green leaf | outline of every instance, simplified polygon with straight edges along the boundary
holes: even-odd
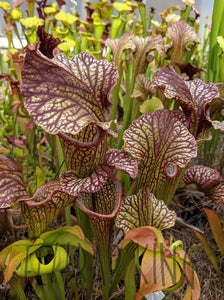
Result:
[[[214,267],[217,272],[219,272],[219,269],[216,256],[214,252],[211,248],[209,244],[202,234],[195,230],[190,228],[188,231],[192,232],[198,239],[201,243],[207,255]]]
[[[164,107],[164,106],[161,100],[158,98],[154,96],[152,96],[152,98],[145,101],[140,105],[140,111],[141,113],[145,113],[152,112],[157,110],[165,108]]]
[[[37,239],[32,245],[28,245],[24,240],[24,247],[20,248],[20,251],[15,254],[17,255],[12,255],[12,257],[9,262],[5,271],[4,278],[5,276],[5,282],[8,282],[13,274],[13,273],[23,260],[27,258],[27,257],[38,249],[43,245],[43,240],[39,239]],[[12,249],[15,247],[16,248],[17,246],[15,245]]]
[[[30,197],[29,196],[24,185],[23,180],[22,173],[18,168],[15,163],[6,157],[2,155],[0,155],[0,208],[6,208],[12,206],[15,202],[20,200],[21,198],[25,199]]]
[[[71,246],[80,247],[93,255],[94,255],[94,249],[92,244],[85,237],[81,228],[77,225],[76,225],[72,227],[67,226],[65,227],[59,228],[53,231],[49,231],[44,233],[40,235],[40,238],[44,240],[44,245],[50,245]]]
[[[10,253],[11,252],[13,247],[20,250],[19,251],[19,252],[25,249],[30,248],[28,247],[32,245],[32,242],[28,240],[21,240],[17,241],[12,244],[11,244],[3,249],[0,253],[0,266],[3,267],[6,263],[7,258]]]
[[[215,211],[211,209],[205,208],[205,212],[208,219],[209,223],[211,229],[216,242],[221,253],[224,255],[224,236],[223,227],[222,225],[219,217]]]
[[[110,296],[114,290],[121,279],[123,279],[127,273],[127,269],[130,263],[130,261],[133,261],[135,256],[135,252],[138,247],[138,245],[132,242],[131,242],[121,250],[119,257],[119,259],[116,266],[111,283],[110,290]]]
[[[125,271],[126,271],[124,275],[124,279],[125,293],[125,299],[134,299],[134,295],[136,291],[136,277],[135,279],[136,271],[136,265],[134,257],[133,259],[129,260],[129,263]]]
[[[132,229],[139,227],[146,226],[152,226],[158,229],[162,230],[174,226],[176,218],[176,215],[174,211],[169,210],[162,200],[160,201],[156,199],[154,195],[150,193],[150,187],[146,187],[140,190],[137,195],[134,195],[123,198],[122,204],[118,214],[116,218],[116,226],[124,230],[125,233]]]
[[[47,229],[50,224],[54,221],[66,206],[70,204],[76,200],[76,198],[68,195],[63,192],[59,181],[55,181],[53,182],[47,183],[41,186],[36,192],[32,198],[26,199],[26,201],[21,204],[21,210],[26,224],[28,228],[30,238],[35,237],[39,237],[40,234]]]
[[[21,280],[20,279],[15,273],[10,280],[9,284],[10,286],[10,295],[15,296],[15,295],[21,300],[27,300],[27,298],[25,294],[24,287]]]
[[[186,254],[183,254],[185,255],[181,257],[176,256],[176,259],[184,272],[186,278],[188,283],[188,288],[187,293],[190,293],[190,296],[189,299],[187,294],[186,297],[183,298],[183,300],[199,300],[201,291],[199,280],[193,264],[182,257],[186,257]],[[190,292],[189,291],[190,288]]]
[[[25,106],[28,112],[37,125],[41,126],[44,130],[52,134],[56,134],[62,132],[69,134],[76,134],[90,123],[104,122],[104,112],[106,108],[110,103],[108,97],[110,91],[116,82],[117,72],[115,65],[104,60],[96,61],[92,55],[85,53],[81,53],[75,56],[71,59],[62,54],[58,55],[51,60],[44,56],[36,50],[29,49],[26,56],[24,68],[22,74],[23,78],[22,87],[22,91],[25,101]],[[98,123],[102,128],[104,123]]]
[[[42,169],[40,167],[36,166],[36,178],[37,182],[36,187],[37,189],[46,182],[45,179]]]
[[[224,49],[224,37],[220,36],[218,36],[217,39],[217,41],[219,45],[222,50],[223,53]]]
[[[132,154],[133,157],[139,159],[139,166],[138,189],[149,185],[151,192],[157,191],[162,182],[164,182],[167,176],[173,177],[174,175],[167,172],[171,163],[177,170],[177,166],[184,167],[189,162],[191,158],[196,157],[197,151],[197,146],[194,137],[190,134],[188,130],[178,119],[179,116],[177,112],[165,110],[157,110],[157,111],[143,115],[137,120],[132,122],[129,128],[124,132],[124,149]]]
[[[180,63],[183,62],[184,57],[186,53],[189,49],[187,48],[187,44],[192,41],[196,43],[200,42],[199,41],[199,37],[195,32],[194,28],[192,27],[183,20],[172,23],[170,27],[168,27],[166,35],[168,37],[172,40],[171,56],[171,60],[173,63],[176,62]]]

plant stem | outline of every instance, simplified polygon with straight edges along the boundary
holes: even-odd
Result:
[[[54,153],[57,153],[56,159],[61,171],[67,171],[66,164],[65,166],[64,159],[63,151],[62,149],[59,137],[57,136],[53,136],[52,139],[53,139],[52,142],[54,149]],[[70,226],[72,225],[71,218],[71,207],[69,206],[68,205],[65,209],[65,214],[66,226]],[[69,246],[69,253],[71,261],[71,265],[74,270],[74,262],[73,247],[71,246]]]
[[[172,178],[168,178],[161,186],[159,190],[157,195],[156,195],[158,199],[163,200],[167,206],[169,205],[178,187],[180,181],[186,168],[186,167],[184,168],[178,168],[178,174],[176,177]]]
[[[76,279],[74,276],[71,280],[71,287],[69,293],[68,297],[67,295],[67,300],[79,300],[79,296],[77,287],[76,283]]]
[[[46,300],[45,298],[43,289],[41,287],[37,282],[36,278],[33,278],[31,282],[31,284],[37,296],[42,300]]]
[[[91,254],[84,250],[80,249],[80,262],[81,280],[82,292],[84,292],[85,287],[86,289],[86,299],[89,299],[91,295],[93,286],[93,266],[94,262],[93,257]],[[86,238],[88,238],[91,242],[93,239],[93,237],[88,215],[76,206],[76,214],[79,226],[81,227],[84,234]]]
[[[106,237],[106,238],[103,243],[98,243],[97,247],[97,251],[99,256],[100,265],[102,281],[102,286],[103,300],[108,300],[109,298],[110,281],[111,265],[110,237]]]
[[[219,72],[219,80],[220,82],[224,82],[224,66],[223,68],[224,64],[224,54],[221,54],[220,59],[219,58],[220,64],[219,65],[221,66]]]
[[[134,295],[136,290],[135,281],[135,259],[133,258],[129,263],[126,274],[125,275],[125,300],[133,300],[135,299]]]
[[[154,15],[154,10],[152,7],[149,14],[148,23],[148,29],[151,29],[151,26]]]
[[[54,290],[54,289],[51,283],[52,281],[50,277],[51,276],[53,275],[51,274],[43,274],[45,275],[41,275],[42,283],[44,288],[44,292],[45,298],[47,300],[55,300],[55,296],[53,292]]]
[[[219,65],[218,55],[219,47],[217,41],[217,37],[221,32],[219,31],[223,31],[222,27],[222,20],[224,13],[224,1],[222,0],[216,0],[214,1],[213,12],[212,24],[210,36],[209,50],[208,57],[207,78],[207,82],[217,82],[218,71]]]
[[[191,13],[192,7],[191,6],[187,6],[181,13],[181,15],[182,19],[186,21],[187,22],[189,17],[190,11]]]
[[[51,137],[53,138],[54,152],[56,155],[57,166],[61,166],[60,170],[65,172],[66,171],[67,171],[66,165],[64,163],[64,158],[63,151],[61,145],[60,140],[58,136]],[[70,206],[69,206],[65,208],[65,214],[66,224],[67,226],[71,226],[71,210]]]
[[[60,298],[61,300],[65,300],[65,292],[63,278],[60,271],[56,271],[55,274],[57,281],[60,292]]]
[[[133,64],[131,63],[129,64],[128,65],[128,71],[126,85],[126,94],[125,105],[123,122],[122,129],[118,137],[118,143],[117,148],[120,149],[122,148],[123,144],[123,135],[124,131],[128,128],[129,125],[131,120],[132,108],[132,100],[131,96],[133,87],[131,85],[132,80],[132,76]]]
[[[116,86],[113,88],[112,95],[112,100],[113,104],[111,114],[111,120],[117,120],[117,113],[118,105],[119,95],[121,80],[122,76],[119,76]],[[110,147],[113,148],[114,148],[114,137],[110,137]],[[112,123],[111,125],[111,129],[115,131],[116,131],[116,124]]]
[[[17,299],[23,300],[27,300],[26,296],[23,289],[21,282],[21,279],[16,275],[14,275],[10,280],[10,293],[13,297],[15,295],[19,298]]]
[[[94,237],[96,244],[97,253],[99,257],[101,276],[102,282],[102,286],[103,300],[109,300],[110,283],[111,265],[111,246],[112,230],[114,223],[113,217],[112,219],[107,219],[96,217],[90,216],[90,221],[92,228]]]
[[[123,249],[122,249],[120,257],[116,267],[115,272],[113,276],[110,288],[110,295],[111,297],[112,293],[121,279],[123,279],[130,263],[134,257],[135,252],[138,246],[138,245],[132,242],[131,242]]]
[[[147,35],[147,31],[146,16],[146,5],[143,3],[139,3],[138,5],[141,18],[143,29],[143,37],[145,38]]]
[[[28,17],[33,17],[34,13],[35,2],[37,1],[33,0],[26,0],[27,3]]]

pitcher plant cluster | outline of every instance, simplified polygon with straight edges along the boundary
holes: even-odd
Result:
[[[205,83],[206,54],[201,50],[197,19],[199,15],[192,1],[183,0],[184,8],[172,7],[161,13],[162,23],[153,21],[154,9],[146,17],[146,4],[129,1],[120,2],[103,0],[96,3],[86,2],[86,21],[80,20],[74,6],[69,14],[62,10],[65,1],[52,2],[27,0],[27,17],[19,10],[23,1],[16,0],[12,7],[6,2],[0,2],[0,7],[4,12],[6,34],[8,41],[8,50],[2,59],[0,78],[4,80],[1,121],[4,125],[2,129],[0,164],[0,207],[10,214],[19,211],[28,230],[28,238],[15,241],[0,252],[0,265],[4,273],[4,282],[10,284],[12,294],[26,300],[24,286],[29,282],[40,299],[89,299],[94,291],[94,273],[99,264],[102,284],[102,296],[104,300],[116,298],[119,283],[123,280],[125,288],[125,299],[144,299],[145,295],[160,290],[168,292],[185,290],[185,294],[182,299],[200,299],[200,285],[194,266],[184,249],[183,243],[167,236],[168,229],[175,225],[176,213],[168,208],[181,180],[186,184],[194,183],[216,203],[222,204],[224,184],[221,175],[214,169],[201,166],[188,167],[206,141],[212,138],[211,129],[223,130],[224,126],[221,120],[223,105],[223,84]],[[63,275],[77,264],[80,268],[81,290],[77,292],[77,279],[73,273],[69,292],[65,292]],[[124,233],[119,253],[113,256],[114,237],[119,230]],[[53,229],[52,225],[65,210],[67,226]],[[75,206],[77,225],[71,226],[70,206]],[[21,43],[21,50],[14,50],[12,36],[16,34]],[[79,249],[79,264],[74,259],[74,249]],[[20,36],[21,29],[27,44]],[[34,13],[36,4],[38,18]],[[8,73],[4,64],[8,63]],[[41,284],[37,279],[41,275]]]

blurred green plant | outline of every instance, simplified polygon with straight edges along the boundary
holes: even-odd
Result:
[[[214,249],[202,234],[193,229],[187,229],[190,231],[196,236],[201,243],[209,259],[217,272],[220,273],[220,268],[218,264],[218,255],[217,250],[222,254],[220,255],[224,255],[224,246],[223,248],[224,242],[224,236],[223,227],[219,216],[214,210],[206,208],[205,211],[207,218],[209,222],[210,228],[216,243],[217,249]]]
[[[207,64],[205,67],[207,71],[206,81],[209,82],[220,83],[224,82],[223,69],[223,42],[224,30],[222,25],[222,21],[224,16],[224,3],[218,0],[214,0],[212,19],[211,31],[209,37],[209,47],[207,59]],[[223,139],[222,135],[220,131],[212,130],[213,138],[205,143],[201,151],[202,163],[208,166],[215,164],[215,159],[218,155],[216,150],[223,147]],[[222,163],[223,157],[222,154],[216,167],[223,173],[223,165]],[[220,121],[224,120],[222,113],[220,116]],[[223,98],[223,92],[224,91],[220,90],[221,98]]]

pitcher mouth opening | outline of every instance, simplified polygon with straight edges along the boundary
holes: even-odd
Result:
[[[79,133],[76,135],[68,134],[61,132],[58,133],[58,136],[65,141],[77,146],[77,147],[81,147],[90,148],[97,145],[106,137],[107,133],[108,132],[104,130],[100,127],[96,125],[97,127],[97,131],[93,138],[93,140],[89,142],[85,142],[78,139],[75,137],[78,137],[80,133]]]
[[[122,186],[120,182],[114,176],[110,176],[108,180],[113,182],[117,189],[117,198],[116,196],[113,200],[113,207],[111,207],[110,211],[108,211],[105,215],[105,212],[101,211],[96,211],[93,207],[89,207],[89,205],[84,202],[82,196],[78,197],[76,200],[76,204],[79,208],[90,216],[91,216],[103,219],[111,219],[115,217],[119,211],[121,206],[122,198]],[[92,197],[93,194],[96,194],[101,193],[101,190],[94,193],[92,194],[87,192],[82,194],[85,195],[85,194],[92,195],[89,197]],[[93,201],[92,198],[88,199],[91,201]],[[107,184],[106,182],[105,186]]]

